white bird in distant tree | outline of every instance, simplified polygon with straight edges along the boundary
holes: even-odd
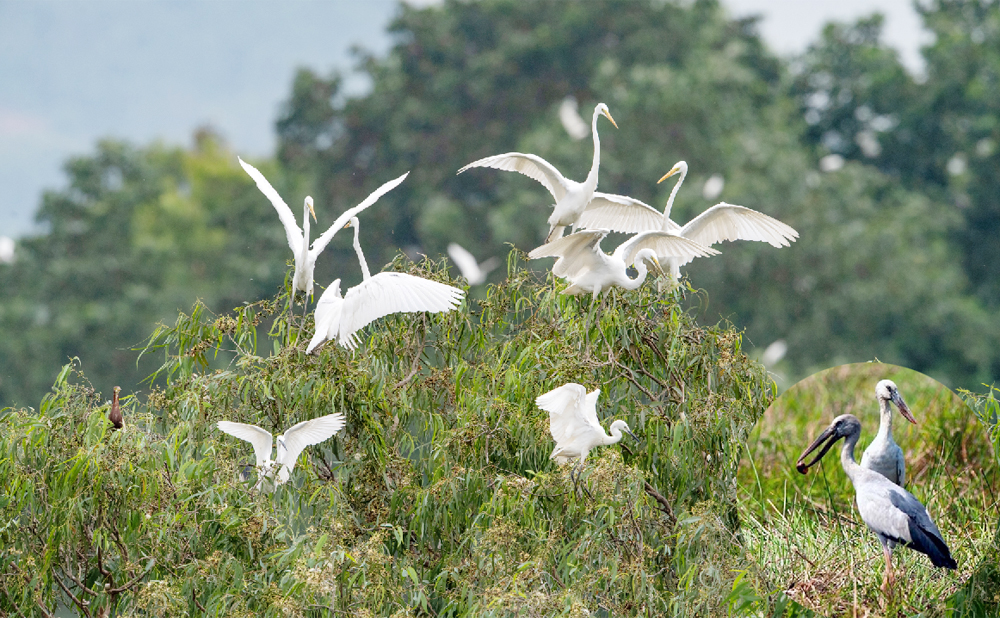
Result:
[[[558,257],[552,269],[555,275],[568,280],[572,284],[562,292],[571,295],[591,292],[595,300],[602,291],[606,292],[616,285],[628,290],[637,289],[644,281],[648,273],[647,260],[661,270],[657,256],[695,257],[715,255],[717,251],[675,234],[655,235],[639,234],[620,244],[610,256],[601,249],[600,242],[610,231],[601,229],[579,231],[537,248],[529,253],[529,258]],[[627,275],[627,267],[634,264],[638,276],[634,280]]]
[[[335,339],[341,346],[351,349],[357,348],[356,332],[376,319],[395,313],[412,312],[448,312],[458,307],[464,295],[463,290],[437,282],[399,272],[382,272],[372,276],[362,251],[359,239],[359,220],[355,217],[348,222],[347,227],[354,227],[354,245],[363,273],[363,282],[347,290],[346,296],[341,296],[339,279],[334,280],[320,298],[315,311],[316,328],[315,333],[306,350],[308,354],[328,340]]]
[[[597,446],[615,444],[621,440],[624,432],[638,440],[624,420],[614,420],[610,427],[611,436],[604,431],[597,416],[596,405],[600,392],[599,388],[588,394],[582,385],[571,382],[536,397],[536,405],[541,409],[549,412],[551,435],[557,444],[549,457],[561,465],[576,457],[579,461],[571,472],[571,479],[575,483],[579,483],[579,472],[591,449]]]
[[[561,124],[571,138],[575,140],[580,140],[586,137],[590,131],[584,119],[580,115],[578,109],[578,103],[575,97],[571,96],[567,96],[561,101],[558,113]]]
[[[499,260],[494,256],[480,263],[476,259],[471,253],[459,244],[453,242],[448,245],[447,250],[449,255],[461,272],[462,276],[468,280],[470,286],[474,286],[485,282],[487,275],[499,265]]]
[[[304,319],[308,299],[313,293],[313,276],[316,260],[338,231],[343,228],[352,218],[373,204],[383,195],[397,186],[408,176],[408,172],[397,178],[384,184],[366,198],[363,202],[341,214],[330,227],[309,246],[310,213],[315,221],[312,197],[305,197],[303,216],[303,228],[298,227],[291,210],[277,192],[257,169],[242,160],[238,159],[241,166],[255,182],[260,191],[267,197],[277,212],[280,220],[285,229],[287,241],[293,253],[295,265],[292,287],[293,298],[298,291],[305,292],[306,298],[303,314]]]
[[[337,433],[345,424],[344,414],[337,413],[297,423],[276,438],[277,450],[275,458],[271,460],[272,448],[272,435],[262,428],[249,424],[226,421],[219,421],[217,425],[218,429],[232,436],[251,443],[253,447],[260,479],[253,489],[273,490],[274,486],[288,482],[299,456],[307,446],[318,444],[325,441]]]
[[[561,236],[565,227],[571,225],[575,226],[581,214],[594,197],[598,181],[598,171],[600,160],[600,143],[597,128],[598,116],[604,115],[618,128],[605,103],[599,103],[595,108],[592,121],[592,131],[594,150],[592,167],[584,182],[580,183],[567,179],[552,165],[537,155],[512,152],[483,158],[460,168],[458,174],[474,167],[486,167],[508,171],[516,171],[538,181],[552,194],[556,201],[552,215],[548,219],[550,229],[545,242],[549,242]]]
[[[595,199],[581,216],[578,223],[582,228],[595,229],[603,228],[626,233],[673,234],[694,240],[703,245],[710,246],[723,241],[746,240],[766,242],[775,247],[786,247],[799,236],[797,231],[777,219],[748,208],[723,202],[711,207],[682,227],[669,218],[675,198],[688,172],[687,162],[679,161],[658,183],[676,174],[680,175],[662,213],[637,199],[625,196],[601,194],[601,200]],[[676,279],[680,277],[680,267],[689,262],[694,256],[679,259],[660,255],[669,263],[672,277]]]

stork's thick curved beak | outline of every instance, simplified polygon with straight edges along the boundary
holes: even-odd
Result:
[[[681,170],[679,165],[675,165],[672,169],[657,181],[657,185],[668,178],[680,172]]]
[[[609,111],[602,110],[602,114],[606,116],[616,129],[618,129],[618,127],[615,121],[611,116]]]
[[[802,474],[806,474],[808,469],[817,463],[827,452],[839,438],[835,434],[835,430],[834,426],[830,426],[819,435],[816,439],[800,456],[796,464],[796,470]],[[809,454],[820,446],[820,445],[826,442],[819,454],[811,461],[807,463],[805,460]]]
[[[900,413],[905,419],[914,424],[917,424],[909,408],[897,390],[893,390],[891,398],[898,408]]]

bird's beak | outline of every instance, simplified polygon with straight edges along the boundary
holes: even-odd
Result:
[[[632,438],[638,442],[639,441],[640,441],[638,437],[629,429],[626,429],[626,431]]]
[[[897,406],[901,415],[911,423],[916,424],[916,421],[911,412],[908,406],[896,390],[894,390],[892,394],[892,400]]]
[[[602,114],[606,116],[616,129],[618,129],[618,127],[615,121],[610,114],[610,113],[611,112],[602,110]]]
[[[671,170],[658,180],[657,184],[661,183],[668,178],[680,172],[680,167],[676,164]]]
[[[796,470],[802,474],[806,474],[807,470],[821,459],[833,445],[837,441],[834,426],[830,426],[819,435],[816,439],[800,456],[796,464]],[[817,456],[810,462],[806,463],[805,460],[808,455],[825,441],[827,442]]]
[[[311,197],[311,196],[306,198],[306,204],[314,220],[314,221],[318,222],[315,213],[313,206],[313,201]]]
[[[346,229],[352,227],[351,221],[348,221],[344,226],[343,230],[344,229]]]
[[[662,267],[658,260],[654,255],[651,259],[652,259],[653,264],[654,263],[659,276],[664,276],[665,272]]]

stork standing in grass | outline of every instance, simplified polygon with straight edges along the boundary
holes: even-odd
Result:
[[[880,422],[878,434],[864,452],[861,459],[861,467],[877,472],[901,487],[905,487],[905,462],[903,452],[892,436],[892,409],[890,402],[894,403],[903,417],[910,422],[917,424],[909,408],[901,396],[895,383],[890,380],[881,380],[876,387],[876,396],[880,409]]]
[[[957,569],[957,563],[953,558],[938,528],[923,505],[910,493],[881,474],[857,464],[854,458],[854,450],[861,433],[861,422],[850,413],[837,417],[801,455],[795,468],[803,474],[821,459],[840,438],[845,439],[841,452],[841,464],[855,490],[858,510],[867,527],[876,534],[883,548],[885,567],[882,589],[887,594],[894,578],[891,559],[893,544],[904,545],[928,556],[934,566],[949,569]],[[822,449],[811,462],[806,462],[807,456],[822,445]]]

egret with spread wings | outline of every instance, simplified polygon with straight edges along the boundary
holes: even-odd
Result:
[[[592,131],[594,150],[592,167],[585,180],[581,183],[567,179],[552,165],[537,155],[512,152],[483,158],[460,168],[458,174],[474,167],[486,167],[508,171],[516,171],[538,181],[552,194],[556,201],[553,212],[548,221],[550,229],[545,242],[549,242],[561,236],[565,227],[571,225],[575,227],[580,216],[594,196],[598,181],[598,171],[600,160],[600,143],[597,128],[598,117],[602,115],[608,118],[617,129],[617,126],[605,104],[600,102],[595,108],[592,121]]]

